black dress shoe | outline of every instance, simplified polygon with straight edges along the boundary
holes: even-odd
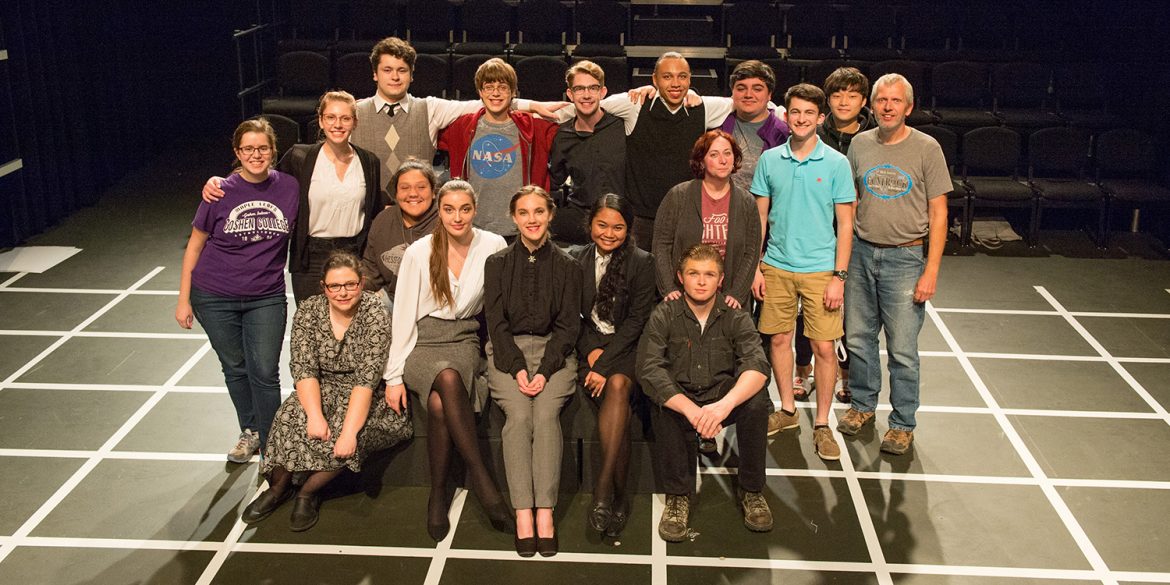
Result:
[[[305,531],[313,527],[317,522],[319,518],[319,513],[320,501],[319,496],[315,495],[303,496],[299,495],[295,497],[290,522],[290,531],[299,532]]]
[[[492,505],[485,505],[485,511],[489,518],[491,524],[497,531],[508,533],[515,533],[515,521],[514,510],[502,500]]]
[[[251,524],[259,522],[266,518],[270,515],[292,496],[293,492],[292,488],[286,488],[283,492],[277,493],[272,489],[265,490],[259,497],[248,505],[243,512],[241,518],[244,523]]]
[[[433,494],[428,500],[428,511],[427,530],[430,537],[437,542],[441,541],[445,539],[450,529],[450,523],[446,503],[442,496],[436,498]]]
[[[556,535],[549,538],[539,537],[537,539],[537,550],[542,557],[551,557],[556,555],[558,551],[558,540]]]
[[[529,558],[535,556],[538,548],[536,537],[521,538],[515,537],[514,542],[516,551],[520,557]]]
[[[605,531],[606,536],[613,538],[618,537],[624,529],[628,521],[630,512],[628,500],[615,510]]]
[[[605,532],[611,521],[614,512],[611,502],[597,501],[593,503],[588,519],[589,524],[592,529],[598,532]]]

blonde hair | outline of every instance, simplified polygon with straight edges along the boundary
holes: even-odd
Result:
[[[593,77],[598,80],[600,86],[605,86],[605,74],[602,68],[594,62],[587,60],[583,60],[574,64],[568,68],[565,78],[567,86],[571,87],[573,83],[573,78],[578,74],[585,74]]]

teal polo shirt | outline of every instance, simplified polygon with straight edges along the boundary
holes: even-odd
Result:
[[[834,228],[835,204],[855,201],[855,189],[850,164],[845,156],[824,144],[819,138],[812,152],[803,162],[793,157],[789,141],[763,153],[757,165],[750,190],[757,197],[771,198],[768,220],[768,235],[763,261],[771,266],[792,272],[803,273],[831,271],[835,269],[836,237]]]

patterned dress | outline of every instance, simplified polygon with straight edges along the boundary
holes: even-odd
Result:
[[[263,467],[264,474],[279,465],[290,471],[330,471],[346,467],[355,472],[360,471],[362,462],[369,453],[388,448],[413,436],[410,414],[398,415],[387,406],[380,382],[390,343],[389,319],[383,305],[374,293],[364,291],[357,312],[343,338],[339,341],[333,336],[327,299],[321,294],[304,300],[295,314],[292,333],[290,366],[294,382],[315,377],[320,385],[322,410],[330,429],[330,440],[322,441],[307,436],[307,415],[295,393],[283,402],[276,414],[267,444]],[[366,422],[358,435],[356,453],[348,459],[340,460],[333,457],[334,440],[340,435],[354,385],[375,388]]]

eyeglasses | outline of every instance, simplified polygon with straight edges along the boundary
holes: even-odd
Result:
[[[347,115],[338,116],[332,114],[322,115],[322,121],[328,125],[332,125],[339,121],[346,125],[353,123],[355,119],[353,116]]]
[[[358,290],[361,285],[361,283],[357,281],[349,281],[351,282],[339,283],[323,283],[325,289],[331,293],[338,293],[343,289],[348,292],[352,292]]]
[[[499,83],[497,84],[486,84],[481,87],[480,90],[483,94],[489,95],[497,93],[506,94],[511,92],[511,88],[508,84]]]
[[[584,86],[572,86],[570,89],[571,92],[576,95],[587,94],[595,94],[600,93],[602,86],[595,84],[594,85]]]
[[[240,146],[237,150],[242,154],[249,157],[258,152],[262,156],[266,156],[271,153],[273,149],[268,145],[263,145],[258,147],[250,146]]]

